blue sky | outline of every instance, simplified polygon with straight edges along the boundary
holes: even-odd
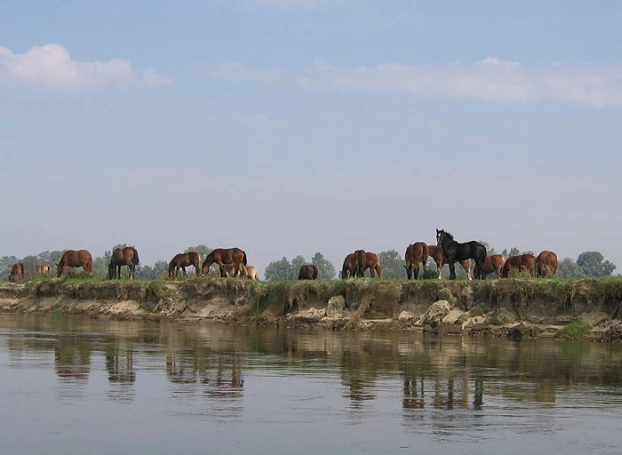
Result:
[[[11,1],[0,3],[0,182],[5,210],[0,229],[0,255],[22,256],[52,249],[87,248],[97,256],[118,243],[136,244],[145,264],[168,258],[190,245],[243,248],[262,274],[269,261],[303,254],[308,260],[319,250],[339,268],[344,256],[355,249],[404,251],[410,242],[433,242],[435,227],[447,229],[460,241],[485,240],[497,249],[554,250],[562,258],[597,249],[621,268],[622,213],[619,208],[622,130],[622,2],[539,0],[535,1],[268,0],[156,1],[78,0],[61,2]]]

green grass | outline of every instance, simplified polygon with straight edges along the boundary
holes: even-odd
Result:
[[[569,323],[560,330],[555,336],[557,338],[567,340],[579,340],[586,336],[590,332],[591,328],[588,324],[578,320]]]

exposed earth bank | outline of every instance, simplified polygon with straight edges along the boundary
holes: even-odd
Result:
[[[152,281],[42,280],[20,285],[11,283],[0,285],[0,313],[58,313],[95,318],[198,321],[205,319],[214,319],[233,324],[273,325],[304,328],[316,326],[340,330],[417,330],[439,334],[508,336],[517,338],[528,337],[551,337],[565,334],[564,327],[573,322],[583,329],[574,337],[607,342],[622,340],[622,279],[550,280],[529,280],[511,279],[470,282],[426,280],[417,282],[362,279],[265,283],[231,278],[227,279],[193,279],[175,282]]]

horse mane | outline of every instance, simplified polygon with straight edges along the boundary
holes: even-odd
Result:
[[[56,266],[58,266],[63,258],[65,253],[69,250],[66,249],[64,250],[62,250],[61,254],[57,262],[56,261]]]
[[[453,241],[454,239],[453,235],[450,233],[446,231],[441,229],[442,230],[439,230],[440,233],[444,233],[446,237]]]

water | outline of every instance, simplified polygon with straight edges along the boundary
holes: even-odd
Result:
[[[522,454],[527,453],[620,454],[622,443],[622,351],[619,345],[556,342],[551,340],[513,342],[500,339],[441,338],[410,334],[351,333],[234,327],[213,323],[188,324],[98,321],[46,316],[0,316],[0,437],[3,454],[238,454],[411,454]]]

